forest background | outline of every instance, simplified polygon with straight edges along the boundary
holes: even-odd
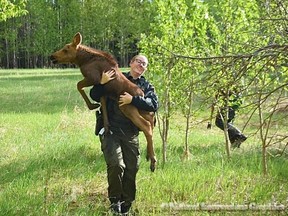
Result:
[[[121,67],[127,67],[131,57],[140,52],[145,53],[150,61],[148,77],[158,90],[159,97],[162,105],[158,116],[160,132],[163,145],[163,158],[165,162],[170,119],[174,112],[179,111],[184,115],[186,121],[185,132],[185,153],[189,155],[188,142],[188,135],[193,125],[203,109],[209,109],[212,103],[219,107],[224,105],[219,101],[213,101],[216,92],[220,89],[228,94],[235,88],[243,95],[243,100],[245,104],[246,121],[243,130],[248,126],[251,119],[257,118],[259,128],[252,133],[259,136],[263,150],[263,170],[266,174],[266,148],[272,143],[286,143],[286,134],[268,134],[271,127],[271,123],[280,109],[285,108],[287,91],[287,48],[288,20],[287,3],[279,0],[218,0],[180,0],[176,1],[168,0],[112,0],[108,1],[84,0],[45,0],[13,1],[1,0],[2,8],[0,19],[0,62],[1,68],[44,68],[53,67],[49,58],[51,53],[72,40],[73,35],[77,32],[81,32],[84,37],[83,43],[108,52],[115,56]],[[225,128],[226,151],[230,158],[230,149]],[[73,67],[73,65],[65,65],[62,67]],[[212,117],[203,121],[212,121]]]
[[[243,105],[239,114],[241,118],[240,127],[249,137],[247,142],[261,149],[263,175],[269,172],[267,163],[269,159],[281,157],[286,164],[288,140],[286,129],[287,109],[288,60],[287,55],[288,14],[286,1],[276,0],[153,0],[111,0],[107,1],[85,0],[28,0],[11,1],[1,0],[0,19],[0,70],[8,69],[57,68],[48,60],[51,53],[70,41],[76,32],[81,32],[84,44],[109,52],[114,55],[121,67],[127,67],[131,57],[140,52],[149,57],[149,69],[145,75],[157,89],[161,105],[157,115],[159,132],[162,143],[162,166],[168,159],[171,137],[168,131],[181,119],[180,127],[183,134],[183,157],[189,160],[191,147],[191,133],[200,126],[207,133],[206,124],[212,120],[209,109],[213,101],[218,108],[224,105],[219,101],[214,101],[215,92],[220,89],[228,94],[236,88],[242,95]],[[229,141],[227,137],[227,128],[224,129],[224,140],[227,159],[232,157]],[[66,64],[60,68],[75,67]],[[281,175],[288,176],[283,169]],[[226,115],[223,121],[227,121]]]

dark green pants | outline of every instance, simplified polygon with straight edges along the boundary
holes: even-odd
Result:
[[[127,203],[127,205],[131,204],[135,200],[136,190],[136,175],[139,168],[140,159],[139,142],[138,135],[128,136],[112,134],[108,134],[104,136],[100,136],[101,146],[102,151],[107,165],[108,189],[108,195],[111,202],[117,200]]]
[[[232,123],[235,117],[235,111],[233,108],[229,107],[228,111],[228,115],[227,126],[229,139],[231,143],[234,143],[236,139],[240,137],[242,134],[240,130],[236,127]],[[221,114],[219,113],[218,112],[215,121],[215,125],[222,130],[224,130],[224,123],[222,119],[225,114],[225,110],[223,107],[221,110]],[[222,118],[221,116],[222,114]]]

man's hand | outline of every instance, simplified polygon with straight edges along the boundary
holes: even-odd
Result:
[[[104,72],[106,71],[103,71],[102,76],[100,83],[101,84],[105,84],[114,79],[115,79],[115,76],[114,76],[116,72],[114,71],[116,70],[112,69],[111,70]]]
[[[119,106],[124,106],[122,105],[130,104],[132,102],[133,96],[126,92],[123,93],[125,94],[120,95],[119,102]]]
[[[211,129],[212,127],[212,126],[211,122],[208,122],[207,127],[207,129]]]

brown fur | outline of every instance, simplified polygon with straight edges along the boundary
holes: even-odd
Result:
[[[119,96],[125,92],[127,92],[133,96],[143,96],[143,92],[139,87],[128,80],[119,69],[116,61],[111,55],[105,52],[82,45],[81,46],[82,38],[81,33],[77,33],[70,44],[66,44],[63,48],[57,51],[50,56],[53,63],[72,63],[79,66],[84,79],[77,83],[77,88],[90,110],[96,109],[100,105],[91,103],[91,102],[83,89],[90,86],[99,84],[101,80],[103,72],[113,69],[115,70],[115,78],[109,82],[104,86],[105,90],[105,95],[117,101],[119,100]],[[151,162],[150,167],[151,171],[155,171],[156,159],[154,151],[152,136],[153,135],[154,117],[154,113],[141,110],[138,110],[134,105],[124,105],[119,107],[120,109],[126,117],[130,119],[145,135],[147,142],[147,157]],[[101,103],[103,114],[105,132],[109,132],[109,123],[107,113],[105,96],[101,98]]]

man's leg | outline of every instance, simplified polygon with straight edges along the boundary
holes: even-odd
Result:
[[[221,114],[218,113],[216,116],[215,120],[215,124],[219,129],[224,130],[224,126],[223,121],[221,117]]]
[[[122,185],[123,175],[125,167],[125,164],[124,164],[122,152],[120,144],[120,139],[116,136],[112,134],[107,134],[107,135],[100,137],[101,143],[101,148],[106,162],[107,168],[108,190],[108,196],[111,203],[110,207],[112,211],[116,213],[120,213],[121,211],[121,198],[123,190]]]
[[[232,123],[235,117],[235,112],[230,106],[228,114],[228,130],[229,138],[232,148],[240,147],[241,143],[245,141],[247,138],[240,130],[233,125],[233,123]]]
[[[122,187],[123,185],[123,191],[121,203],[121,209],[122,213],[128,213],[133,201],[135,200],[136,192],[136,175],[138,171],[139,168],[140,158],[139,143],[138,136],[134,136],[130,138],[124,138],[124,139],[121,145],[122,147],[124,162],[126,166],[125,170],[124,171]]]
[[[247,138],[246,136],[242,134],[240,130],[233,125],[232,122],[234,120],[235,116],[235,111],[231,108],[229,108],[228,114],[228,118],[227,122],[229,123],[227,125],[229,140],[233,148],[237,147],[239,148],[242,142],[244,142]],[[221,114],[219,113],[218,113],[215,120],[215,125],[222,130],[224,130],[224,126]]]

